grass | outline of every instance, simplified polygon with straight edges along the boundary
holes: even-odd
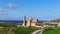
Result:
[[[16,28],[12,30],[16,33],[14,34],[30,34],[36,30],[40,29],[41,28],[29,27],[27,28],[23,27],[19,27],[21,28]]]
[[[49,29],[45,29],[43,32],[43,34],[60,34],[60,28],[47,28]]]
[[[0,34],[13,34],[11,33],[20,34],[30,34],[36,30],[40,29],[41,28],[31,27],[27,27],[29,28],[23,27],[17,27],[13,28],[9,27],[3,27],[5,28],[0,28]],[[12,31],[9,30],[12,29]]]
[[[7,33],[9,29],[10,28],[0,28],[0,34],[9,34]]]

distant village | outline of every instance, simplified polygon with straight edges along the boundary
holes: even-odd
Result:
[[[34,20],[31,16],[27,21],[26,16],[24,16],[23,21],[23,23],[18,22],[20,23],[7,22],[0,22],[0,28],[3,27],[38,27],[42,28],[51,27],[60,27],[60,19],[50,21],[42,22],[42,23],[37,19]]]
[[[18,24],[17,23],[17,27],[22,27],[20,26],[29,27],[39,27],[43,28],[48,27],[60,27],[60,22],[58,22],[50,21],[41,23],[37,22],[40,21],[38,19],[34,20],[33,19],[31,16],[28,21],[27,19],[26,21],[26,16],[24,16],[24,20],[22,25]]]

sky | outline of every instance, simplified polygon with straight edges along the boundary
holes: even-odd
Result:
[[[26,16],[27,18],[27,19],[31,17],[34,19],[36,19],[36,18],[40,20],[52,20],[60,18],[60,0],[0,0],[0,20],[23,20],[23,17]]]

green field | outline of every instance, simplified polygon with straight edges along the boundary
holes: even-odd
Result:
[[[0,34],[30,34],[36,30],[41,29],[39,28],[31,27],[25,28],[27,27],[18,27],[20,28],[16,27],[14,28],[6,27],[4,28],[0,28]]]
[[[36,30],[40,29],[41,28],[30,27],[26,28],[22,27],[18,28],[16,28],[12,30],[16,33],[14,34],[30,34]]]
[[[7,33],[9,30],[9,28],[0,28],[0,34],[9,34]]]
[[[43,34],[60,34],[60,28],[47,28],[49,29],[45,29],[43,32]]]

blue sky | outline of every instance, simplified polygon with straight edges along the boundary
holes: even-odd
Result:
[[[38,18],[40,20],[53,20],[59,18],[60,18],[60,0],[0,0],[0,20],[22,20],[24,15],[28,18],[27,19],[30,17],[34,18],[32,19]]]

